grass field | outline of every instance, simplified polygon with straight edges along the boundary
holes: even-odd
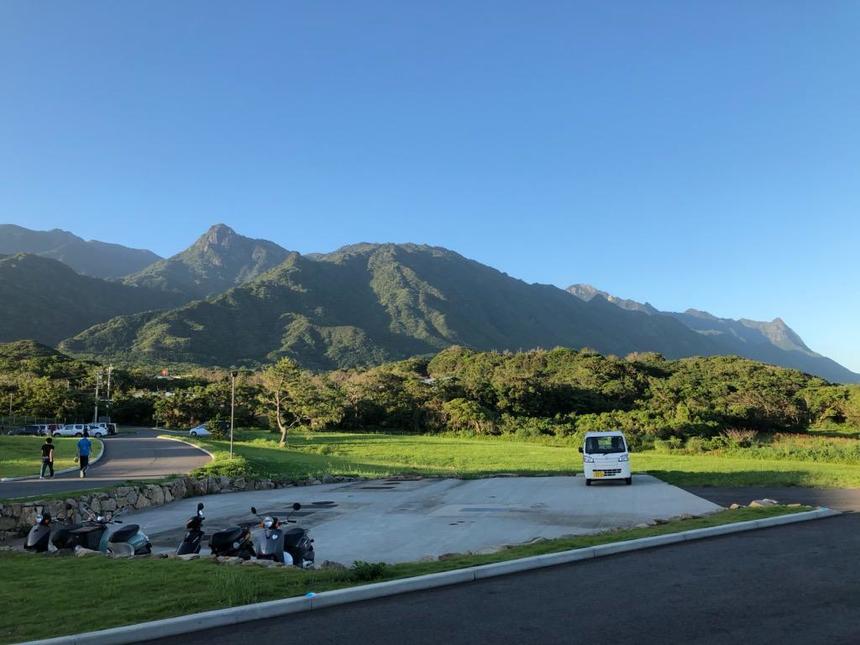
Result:
[[[725,511],[700,518],[673,521],[657,526],[541,542],[507,549],[493,554],[457,556],[443,561],[409,563],[397,565],[364,565],[343,571],[331,570],[309,571],[219,565],[207,560],[184,562],[173,560],[113,560],[100,557],[82,558],[0,552],[0,606],[0,642],[6,643],[71,634],[220,608],[290,597],[377,581],[400,578],[601,544],[784,514],[809,509],[776,506]],[[75,581],[75,585],[86,590],[86,607],[98,609],[82,611],[79,602],[44,602],[61,581]]]
[[[23,436],[0,436],[0,478],[34,475],[38,476],[41,468],[41,454],[40,447],[45,442],[45,437]],[[57,437],[52,440],[56,446],[54,465],[55,471],[73,467],[76,450],[75,446],[78,439],[70,437],[66,438]],[[99,440],[93,439],[93,450],[92,459],[96,458],[101,452],[103,445]]]
[[[255,473],[290,478],[320,477],[325,474],[378,477],[400,474],[415,474],[469,478],[504,473],[524,475],[552,475],[569,474],[581,471],[581,457],[573,446],[536,443],[503,438],[469,438],[453,436],[323,433],[291,436],[287,448],[279,448],[272,434],[264,432],[247,431],[238,433],[234,450]],[[768,459],[756,457],[754,451],[741,455],[664,453],[648,450],[631,454],[633,471],[650,473],[673,484],[696,486],[787,486],[860,487],[860,464],[823,462],[806,459]],[[201,442],[218,457],[209,468],[217,472],[231,469],[224,458],[228,445],[226,441]]]

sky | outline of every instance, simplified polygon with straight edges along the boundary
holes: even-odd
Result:
[[[860,3],[852,1],[575,1],[297,2],[35,2],[4,0],[0,8],[0,221],[37,229],[64,228],[84,237],[148,248],[164,256],[181,251],[213,223],[225,222],[244,235],[266,238],[299,252],[329,251],[356,241],[429,243],[452,249],[524,280],[559,285],[582,282],[668,310],[703,309],[727,318],[784,319],[813,348],[860,372]]]

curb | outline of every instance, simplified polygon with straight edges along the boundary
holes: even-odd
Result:
[[[30,480],[39,481],[34,474],[29,476],[22,476],[16,477],[0,478],[0,483]],[[94,440],[99,441],[102,446],[102,450],[97,458],[90,462],[89,466],[91,467],[97,464],[104,456],[107,448],[103,439],[98,438],[94,438]],[[61,470],[55,471],[54,476],[75,472],[79,470],[79,466],[75,466]]]
[[[445,586],[472,582],[509,574],[689,541],[841,515],[839,511],[820,507],[815,510],[763,519],[728,524],[577,549],[402,579],[394,580],[296,597],[216,610],[68,636],[26,642],[21,645],[118,645],[152,640],[263,619],[268,619],[317,609]]]
[[[155,438],[159,439],[179,442],[194,448],[206,454],[214,461],[215,457],[211,452],[204,448],[200,446],[178,437],[173,437],[160,435]]]

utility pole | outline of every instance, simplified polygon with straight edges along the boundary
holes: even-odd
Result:
[[[232,461],[233,455],[234,422],[235,404],[235,388],[236,372],[232,371],[230,372],[231,378],[231,406],[230,429],[230,458]]]
[[[94,402],[94,414],[93,423],[98,423],[99,391],[101,383],[102,375],[102,370],[100,369],[97,373],[96,378],[95,393]]]
[[[112,406],[111,393],[111,377],[113,368],[111,364],[107,369],[107,395],[106,399],[107,411],[108,422],[111,423],[111,410]]]

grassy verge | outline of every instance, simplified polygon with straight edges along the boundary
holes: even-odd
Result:
[[[45,437],[27,436],[0,436],[0,477],[38,476],[42,464],[40,447],[45,442]],[[75,466],[74,458],[76,453],[76,438],[62,438],[58,437],[53,439],[55,446],[55,456],[54,465],[55,471]],[[93,439],[93,460],[101,453],[103,446],[101,440]]]
[[[245,471],[261,475],[288,478],[320,477],[326,474],[351,476],[382,477],[403,474],[468,478],[503,473],[523,475],[565,475],[581,471],[581,457],[573,445],[541,443],[504,438],[467,438],[458,436],[325,433],[292,436],[286,448],[279,448],[271,433],[246,431],[238,434],[234,450],[239,459],[232,462],[226,459],[227,442],[214,440],[199,442],[216,455],[216,459],[205,471],[223,474],[238,474]],[[669,454],[648,450],[634,453],[631,457],[634,472],[647,472],[676,485],[701,486],[788,486],[851,487],[860,486],[860,464],[785,458],[763,458],[751,451],[737,455],[712,453],[692,455],[679,452]]]
[[[509,548],[493,554],[474,555],[466,554],[441,561],[409,563],[395,565],[365,564],[345,570],[302,571],[295,569],[269,569],[220,565],[208,560],[185,562],[170,560],[117,560],[34,555],[6,552],[0,553],[0,604],[5,609],[0,616],[0,641],[5,643],[64,635],[215,609],[296,596],[373,582],[407,577],[589,546],[774,516],[809,509],[775,506],[725,511],[699,518],[677,520],[646,528],[621,530],[595,535],[557,539]],[[42,606],[46,591],[55,588],[58,582],[70,580],[86,591],[87,606],[98,607],[98,611],[81,611],[78,603],[52,603],[49,611],[34,611],[34,607]]]

